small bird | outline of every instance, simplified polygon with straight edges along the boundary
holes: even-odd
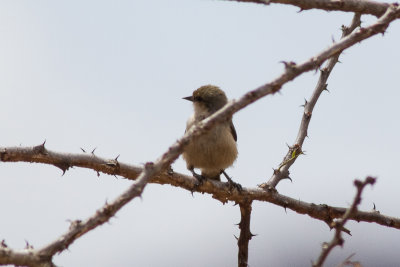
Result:
[[[183,157],[187,164],[187,168],[191,171],[194,177],[198,179],[200,185],[205,178],[219,180],[222,172],[226,177],[231,186],[241,189],[241,186],[231,180],[224,170],[232,165],[237,158],[238,152],[236,143],[237,139],[236,131],[231,118],[225,122],[220,123],[203,135],[193,138],[189,144],[184,148]],[[193,92],[192,96],[182,98],[193,102],[194,112],[187,122],[186,131],[194,124],[201,121],[214,113],[224,106],[228,101],[224,92],[219,87],[211,85],[206,85],[199,88]],[[194,168],[201,169],[201,175],[194,172]]]

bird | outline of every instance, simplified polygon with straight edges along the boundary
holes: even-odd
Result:
[[[184,149],[183,154],[183,158],[186,162],[187,168],[198,181],[201,185],[205,179],[211,179],[220,181],[220,175],[222,172],[229,182],[229,185],[241,190],[240,184],[233,182],[231,178],[226,174],[225,169],[233,165],[238,156],[237,141],[237,134],[231,118],[227,119],[229,120],[220,123],[203,135],[193,138]],[[194,91],[191,96],[182,98],[193,103],[194,112],[187,121],[186,126],[186,132],[195,124],[210,116],[227,104],[228,100],[225,92],[218,87],[213,85],[204,85]],[[201,170],[201,175],[197,174],[194,170],[196,168]]]

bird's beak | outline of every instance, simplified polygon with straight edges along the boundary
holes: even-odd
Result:
[[[189,101],[192,101],[193,103],[193,96],[190,96],[186,97],[181,98]]]

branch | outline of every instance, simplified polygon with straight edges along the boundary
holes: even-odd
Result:
[[[351,216],[355,214],[357,210],[357,206],[361,203],[361,196],[362,192],[366,185],[370,184],[371,185],[375,184],[376,179],[371,177],[367,177],[363,182],[355,179],[354,184],[357,188],[357,192],[353,202],[350,208],[346,210],[346,211],[342,218],[339,219],[332,223],[332,227],[335,228],[335,233],[333,238],[330,243],[323,243],[322,250],[317,262],[313,263],[313,267],[318,267],[322,266],[327,257],[334,247],[339,245],[342,246],[344,241],[341,235],[342,231],[344,231],[344,227],[345,223],[349,220]]]
[[[254,235],[251,233],[250,228],[250,221],[252,208],[251,203],[252,205],[251,201],[247,201],[239,204],[240,208],[241,216],[241,220],[239,224],[240,234],[239,238],[238,239],[238,249],[239,247],[238,256],[238,266],[241,267],[247,267],[248,265],[248,250],[249,242]]]
[[[341,52],[340,52],[330,58],[326,65],[320,72],[320,76],[317,84],[309,101],[305,100],[303,115],[296,139],[293,145],[288,147],[290,148],[277,169],[275,169],[272,176],[268,182],[260,185],[263,188],[268,187],[275,188],[282,179],[289,178],[289,169],[296,160],[299,155],[303,154],[302,147],[305,139],[308,135],[308,129],[313,110],[322,92],[327,89],[327,80],[329,77],[331,72],[338,61]],[[353,18],[350,26],[348,27],[342,26],[342,35],[341,39],[343,39],[356,29],[361,23],[360,19],[361,15],[357,12]]]
[[[265,96],[279,91],[284,84],[305,72],[318,68],[324,61],[352,45],[378,33],[385,31],[388,26],[400,13],[400,8],[396,5],[391,5],[380,19],[369,27],[360,29],[303,63],[298,65],[292,62],[285,64],[285,72],[273,81],[247,93],[237,101],[232,101],[220,110],[187,131],[185,135],[177,141],[154,163],[147,163],[144,168],[140,168],[140,175],[137,168],[126,164],[120,164],[117,158],[113,160],[104,160],[97,157],[93,153],[89,155],[77,155],[65,154],[48,151],[43,144],[32,148],[0,148],[0,161],[22,161],[52,164],[64,172],[73,166],[89,168],[109,174],[118,175],[137,180],[127,191],[109,205],[107,204],[94,215],[82,223],[78,221],[73,222],[68,232],[52,243],[40,250],[25,250],[19,254],[5,247],[0,247],[1,262],[10,263],[12,255],[22,255],[15,261],[23,260],[26,256],[33,261],[23,265],[34,266],[52,266],[51,258],[56,253],[65,250],[72,242],[85,233],[109,220],[115,213],[133,198],[140,195],[148,181],[182,186],[182,180],[173,180],[170,173],[165,176],[166,169],[182,152],[184,147],[189,143],[192,138],[203,134],[217,124],[226,120],[239,110]],[[211,184],[210,191],[216,198],[222,201],[233,200],[243,200],[242,192],[233,193],[225,184],[210,181],[204,184],[198,189],[206,191],[205,187]],[[258,195],[261,200],[268,201],[272,203],[279,202],[281,206],[288,207],[294,203],[290,198],[280,195],[272,190],[250,189],[247,193],[251,199],[258,199],[253,194]],[[190,185],[192,191],[194,187],[194,178],[190,178]],[[293,208],[299,208],[298,212],[302,213],[302,206],[294,205]],[[320,216],[313,213],[308,213],[311,217]],[[165,180],[158,180],[161,176]],[[164,172],[164,176],[158,175]],[[397,222],[396,219],[389,222]]]
[[[31,253],[34,252],[30,249],[26,249],[22,251],[16,251],[9,249],[3,240],[0,246],[0,265],[12,264],[16,266],[20,266],[43,267],[51,267],[56,266],[51,262],[51,258],[45,258],[41,257],[36,253]]]
[[[363,14],[369,14],[378,17],[382,16],[390,5],[389,3],[380,2],[368,0],[361,0],[363,1],[355,0],[230,0],[228,1],[247,2],[256,3],[260,4],[269,5],[270,3],[292,5],[300,8],[300,11],[312,9],[321,9],[327,11],[338,11],[351,12]],[[396,17],[399,18],[399,13]]]
[[[150,178],[157,170],[158,166],[152,163],[147,163],[138,178],[129,189],[110,204],[106,204],[92,216],[83,222],[79,220],[76,220],[72,222],[68,231],[63,235],[48,245],[38,250],[33,250],[32,248],[26,249],[20,252],[16,252],[4,246],[0,246],[0,264],[9,264],[29,266],[55,266],[52,262],[52,257],[57,253],[59,253],[68,248],[76,239],[100,225],[106,222],[115,215],[117,211],[134,198],[141,195],[145,186]]]
[[[284,84],[292,80],[305,72],[318,68],[324,61],[357,43],[379,33],[384,33],[388,26],[400,13],[400,9],[398,5],[392,4],[387,10],[384,15],[373,24],[365,28],[361,28],[357,31],[340,40],[310,59],[298,65],[293,62],[285,63],[286,67],[284,73],[271,82],[249,92],[236,101],[231,101],[220,110],[187,131],[186,134],[171,147],[168,153],[171,153],[167,163],[171,163],[179,156],[182,151],[184,146],[189,142],[192,137],[202,134],[219,122],[224,121],[235,113],[250,104],[267,95],[278,92]],[[104,161],[105,160],[99,160],[92,152],[91,156],[85,155],[77,155],[73,156],[47,151],[43,144],[33,148],[33,151],[20,151],[14,155],[12,151],[18,151],[18,148],[0,148],[0,161],[22,161],[52,164],[60,168],[64,172],[72,166],[76,166],[94,169],[108,174],[119,175],[129,178],[136,178],[131,176],[125,171],[130,170],[130,165],[121,166],[117,159]],[[101,167],[92,165],[93,161],[87,161],[92,156],[97,160],[93,163],[102,163]]]
[[[192,192],[194,191],[203,193],[207,193],[223,203],[230,201],[240,203],[245,200],[250,201],[265,201],[286,208],[290,209],[300,214],[306,214],[313,218],[326,222],[330,225],[332,219],[342,217],[347,208],[336,207],[320,204],[309,203],[280,194],[274,189],[249,188],[243,187],[242,191],[231,190],[229,184],[208,179],[201,185],[197,187],[197,181],[194,177],[175,172],[169,170],[165,170],[152,177],[149,183],[166,184],[182,188]],[[56,166],[61,162],[66,162],[68,166],[77,166],[92,169],[97,172],[100,172],[112,175],[119,175],[131,180],[135,180],[141,172],[143,168],[136,166],[126,164],[115,160],[104,159],[92,154],[71,154],[55,152],[45,149],[45,154],[38,152],[37,147],[10,147],[8,148],[0,147],[0,160],[5,161],[46,162]],[[369,212],[357,211],[350,219],[357,221],[372,222],[385,226],[400,229],[400,218],[397,218],[383,215],[375,211]]]

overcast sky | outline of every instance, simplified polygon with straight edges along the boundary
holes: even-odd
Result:
[[[192,111],[190,103],[181,99],[203,84],[219,85],[230,98],[238,98],[248,91],[272,80],[283,71],[282,60],[301,62],[308,59],[340,38],[342,24],[350,24],[352,13],[309,11],[298,13],[298,8],[280,5],[269,6],[223,1],[188,0],[156,1],[75,1],[28,1],[2,0],[0,4],[0,83],[1,117],[0,146],[34,146],[46,141],[46,148],[60,152],[81,153],[80,147],[106,158],[118,157],[121,162],[137,165],[157,159],[184,131],[186,121]],[[323,93],[316,106],[304,146],[307,155],[299,157],[291,169],[292,182],[283,180],[277,188],[280,193],[309,202],[349,207],[355,192],[352,180],[370,175],[378,177],[376,185],[365,189],[360,209],[371,210],[374,203],[382,214],[400,217],[400,178],[398,164],[400,127],[399,123],[400,25],[398,20],[392,24],[384,36],[378,35],[346,51],[327,82],[330,93]],[[194,194],[178,188],[149,184],[142,199],[136,199],[123,208],[111,221],[79,239],[66,251],[55,257],[55,264],[67,266],[236,266],[237,249],[234,235],[238,235],[239,209],[231,203],[223,205],[208,195]],[[13,248],[23,248],[27,239],[36,249],[52,241],[68,229],[69,220],[87,218],[108,200],[112,200],[130,185],[131,181],[77,168],[72,169],[64,175],[56,167],[27,163],[0,163],[0,201],[1,205],[0,238]],[[287,151],[286,143],[292,144],[297,134],[304,98],[309,98],[318,79],[318,73],[310,72],[283,87],[280,94],[266,97],[236,114],[234,120],[238,135],[239,159],[227,172],[243,186],[253,187],[269,179]],[[255,202],[253,207],[251,230],[256,235],[250,243],[249,266],[308,266],[317,258],[322,243],[331,239],[333,233],[324,223],[268,203]],[[366,266],[399,266],[400,231],[373,224],[352,222],[347,225],[353,237],[345,236],[344,248],[336,248],[328,260],[328,266],[335,266],[352,254]],[[189,174],[181,157],[172,165],[175,171]],[[376,20],[371,16],[362,16],[365,27]]]

